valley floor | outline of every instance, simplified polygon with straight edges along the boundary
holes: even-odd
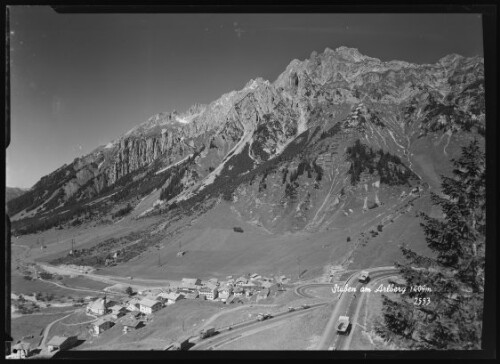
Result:
[[[365,212],[357,211],[348,216],[342,216],[337,219],[337,225],[315,232],[274,235],[254,225],[244,223],[232,214],[229,206],[222,203],[198,219],[165,225],[165,232],[183,226],[180,232],[161,242],[131,261],[84,274],[72,274],[73,278],[66,276],[57,281],[28,280],[23,277],[36,269],[37,264],[42,264],[67,253],[72,238],[79,248],[92,246],[112,236],[123,235],[139,230],[150,232],[165,223],[160,216],[140,220],[126,219],[115,224],[59,231],[51,230],[38,235],[24,236],[12,241],[12,293],[28,295],[38,292],[54,293],[53,304],[64,301],[69,302],[110,294],[107,287],[121,283],[121,289],[129,285],[137,288],[167,287],[185,277],[208,279],[214,277],[221,279],[254,273],[271,277],[284,275],[297,285],[306,282],[329,282],[332,275],[374,267],[391,265],[400,258],[399,245],[404,242],[414,249],[425,252],[426,243],[415,215],[418,210],[434,214],[427,195],[409,201],[396,200]],[[160,311],[152,317],[145,328],[123,335],[120,324],[96,338],[88,335],[88,328],[94,318],[82,316],[80,306],[61,307],[61,313],[44,311],[49,309],[42,307],[39,313],[13,318],[12,324],[15,341],[34,334],[33,345],[40,337],[39,331],[49,323],[70,313],[69,317],[54,324],[48,335],[78,335],[84,342],[74,350],[89,350],[160,349],[182,336],[193,335],[208,322],[219,326],[232,325],[245,320],[254,320],[257,313],[264,309],[270,312],[284,311],[289,305],[299,305],[305,300],[289,289],[260,303],[272,306],[260,306],[250,300],[238,309],[217,302],[183,300]],[[249,331],[244,337],[221,346],[223,350],[255,349],[313,349],[318,341],[330,309],[323,307],[302,316],[270,326],[264,330]],[[360,331],[354,330],[351,349],[363,349],[376,347],[369,326],[379,310],[380,303],[373,297],[367,300],[360,312]],[[324,287],[314,292],[315,299],[331,301],[334,296]],[[33,317],[34,326],[23,325],[27,317]],[[43,238],[46,249],[39,249],[39,238]],[[242,227],[243,233],[233,231],[235,226]],[[286,333],[276,342],[277,332]],[[185,251],[185,255],[177,256],[179,250]],[[383,225],[380,232],[377,225]]]

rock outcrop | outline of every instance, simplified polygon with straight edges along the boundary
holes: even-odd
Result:
[[[446,56],[434,64],[419,65],[400,61],[385,62],[361,54],[357,49],[341,47],[334,50],[328,48],[322,53],[313,52],[305,61],[293,60],[273,83],[262,79],[250,80],[241,90],[229,92],[208,105],[195,104],[182,114],[176,111],[159,113],[108,144],[41,179],[28,194],[10,202],[9,209],[13,215],[23,210],[31,210],[45,204],[44,211],[72,202],[92,199],[110,191],[118,184],[125,186],[141,173],[158,176],[158,188],[167,186],[174,181],[180,184],[178,188],[184,201],[203,191],[208,193],[212,184],[218,185],[226,176],[239,177],[281,158],[307,158],[307,174],[317,176],[321,167],[325,178],[337,185],[328,187],[335,206],[341,206],[340,191],[345,185],[350,165],[343,152],[357,140],[375,151],[382,150],[399,158],[402,165],[424,180],[430,168],[417,166],[429,157],[439,164],[450,158],[469,133],[485,135],[484,79],[483,59],[479,57],[466,58],[455,54]],[[303,226],[309,225],[312,218],[317,220],[316,199],[325,197],[321,181],[300,181],[299,186],[293,187],[295,180],[270,194],[275,196],[273,204],[279,205],[277,196],[286,190],[297,199]],[[180,178],[159,179],[165,173],[175,173],[169,167],[177,164],[187,169]],[[262,193],[270,183],[263,182],[259,191],[253,192],[243,185],[238,191],[246,190],[246,196]],[[309,153],[299,153],[293,148],[307,148]],[[305,183],[311,186],[296,194]],[[271,184],[278,184],[279,177],[275,176]],[[289,171],[297,160],[285,168]],[[49,205],[46,199],[51,196],[53,200]],[[265,201],[266,197],[260,196],[258,201]],[[274,216],[286,214],[282,210]],[[335,144],[328,146],[325,139]],[[239,165],[232,164],[238,158]],[[301,211],[307,206],[308,212]]]

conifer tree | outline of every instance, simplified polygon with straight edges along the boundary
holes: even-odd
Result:
[[[462,155],[456,160],[452,160],[454,167],[452,177],[442,176],[442,194],[431,193],[431,201],[442,209],[443,218],[435,218],[423,213],[421,215],[423,228],[428,246],[434,253],[434,257],[425,257],[405,247],[401,247],[406,262],[396,264],[407,287],[422,285],[429,287],[433,292],[408,292],[395,298],[383,296],[383,322],[376,324],[376,331],[387,340],[395,343],[399,346],[414,349],[438,350],[443,349],[480,349],[484,290],[485,246],[485,158],[477,139],[462,149]]]

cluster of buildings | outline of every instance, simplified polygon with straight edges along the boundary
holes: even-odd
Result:
[[[6,359],[24,359],[32,357],[40,352],[39,348],[34,348],[29,342],[20,341],[10,348],[6,348],[8,352],[6,352]],[[47,345],[48,353],[53,355],[55,352],[67,350],[71,348],[77,344],[78,340],[78,336],[55,336],[50,339]]]
[[[235,278],[231,276],[226,277],[226,280],[220,281],[216,278],[212,278],[204,282],[197,278],[184,278],[176,291],[181,294],[187,299],[200,297],[208,300],[217,301],[221,301],[227,303],[231,303],[240,298],[248,298],[256,295],[258,299],[266,298],[269,294],[271,286],[281,286],[281,283],[286,283],[286,277],[282,276],[277,279],[265,277],[255,273]]]
[[[86,313],[100,317],[92,325],[91,331],[92,335],[98,335],[118,323],[122,325],[125,332],[144,326],[148,316],[183,299],[204,299],[212,301],[220,301],[230,304],[255,295],[258,300],[267,298],[273,286],[277,288],[287,281],[285,275],[276,279],[261,276],[257,274],[253,274],[235,278],[228,276],[226,280],[220,281],[216,278],[212,278],[206,281],[196,278],[183,278],[179,286],[167,290],[159,289],[140,292],[136,296],[125,298],[122,302],[108,301],[106,297],[98,299],[88,304]]]

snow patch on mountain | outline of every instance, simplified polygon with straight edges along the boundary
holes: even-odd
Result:
[[[222,171],[226,163],[230,160],[232,156],[239,154],[242,152],[246,144],[251,142],[251,139],[253,134],[253,130],[246,130],[245,134],[244,134],[240,140],[226,155],[222,161],[217,168],[205,177],[201,182],[198,188],[198,184],[190,188],[179,195],[172,201],[176,202],[186,200],[190,198],[204,189],[209,185],[213,183],[217,177]]]
[[[176,121],[183,124],[187,124],[191,121],[187,119],[189,118],[176,117]]]
[[[307,129],[307,120],[303,109],[300,109],[300,114],[297,127],[297,136],[299,135]]]
[[[212,172],[203,180],[199,190],[200,191],[210,184],[214,182],[216,177],[221,173],[225,165],[230,158],[229,157],[230,155],[233,156],[241,153],[247,143],[251,141],[252,133],[247,131],[240,140],[231,150],[226,156],[216,169]]]
[[[202,114],[202,112],[201,112],[193,114],[182,116],[176,116],[175,119],[178,122],[182,124],[188,124],[192,122],[195,118]]]
[[[396,145],[398,145],[401,149],[406,150],[406,148],[402,146],[402,145],[397,142],[392,131],[390,130],[388,131],[389,133]]]
[[[173,167],[183,162],[193,155],[194,154],[189,154],[184,158],[180,160],[179,161],[172,164],[156,172],[155,175],[157,175],[164,172]]]

